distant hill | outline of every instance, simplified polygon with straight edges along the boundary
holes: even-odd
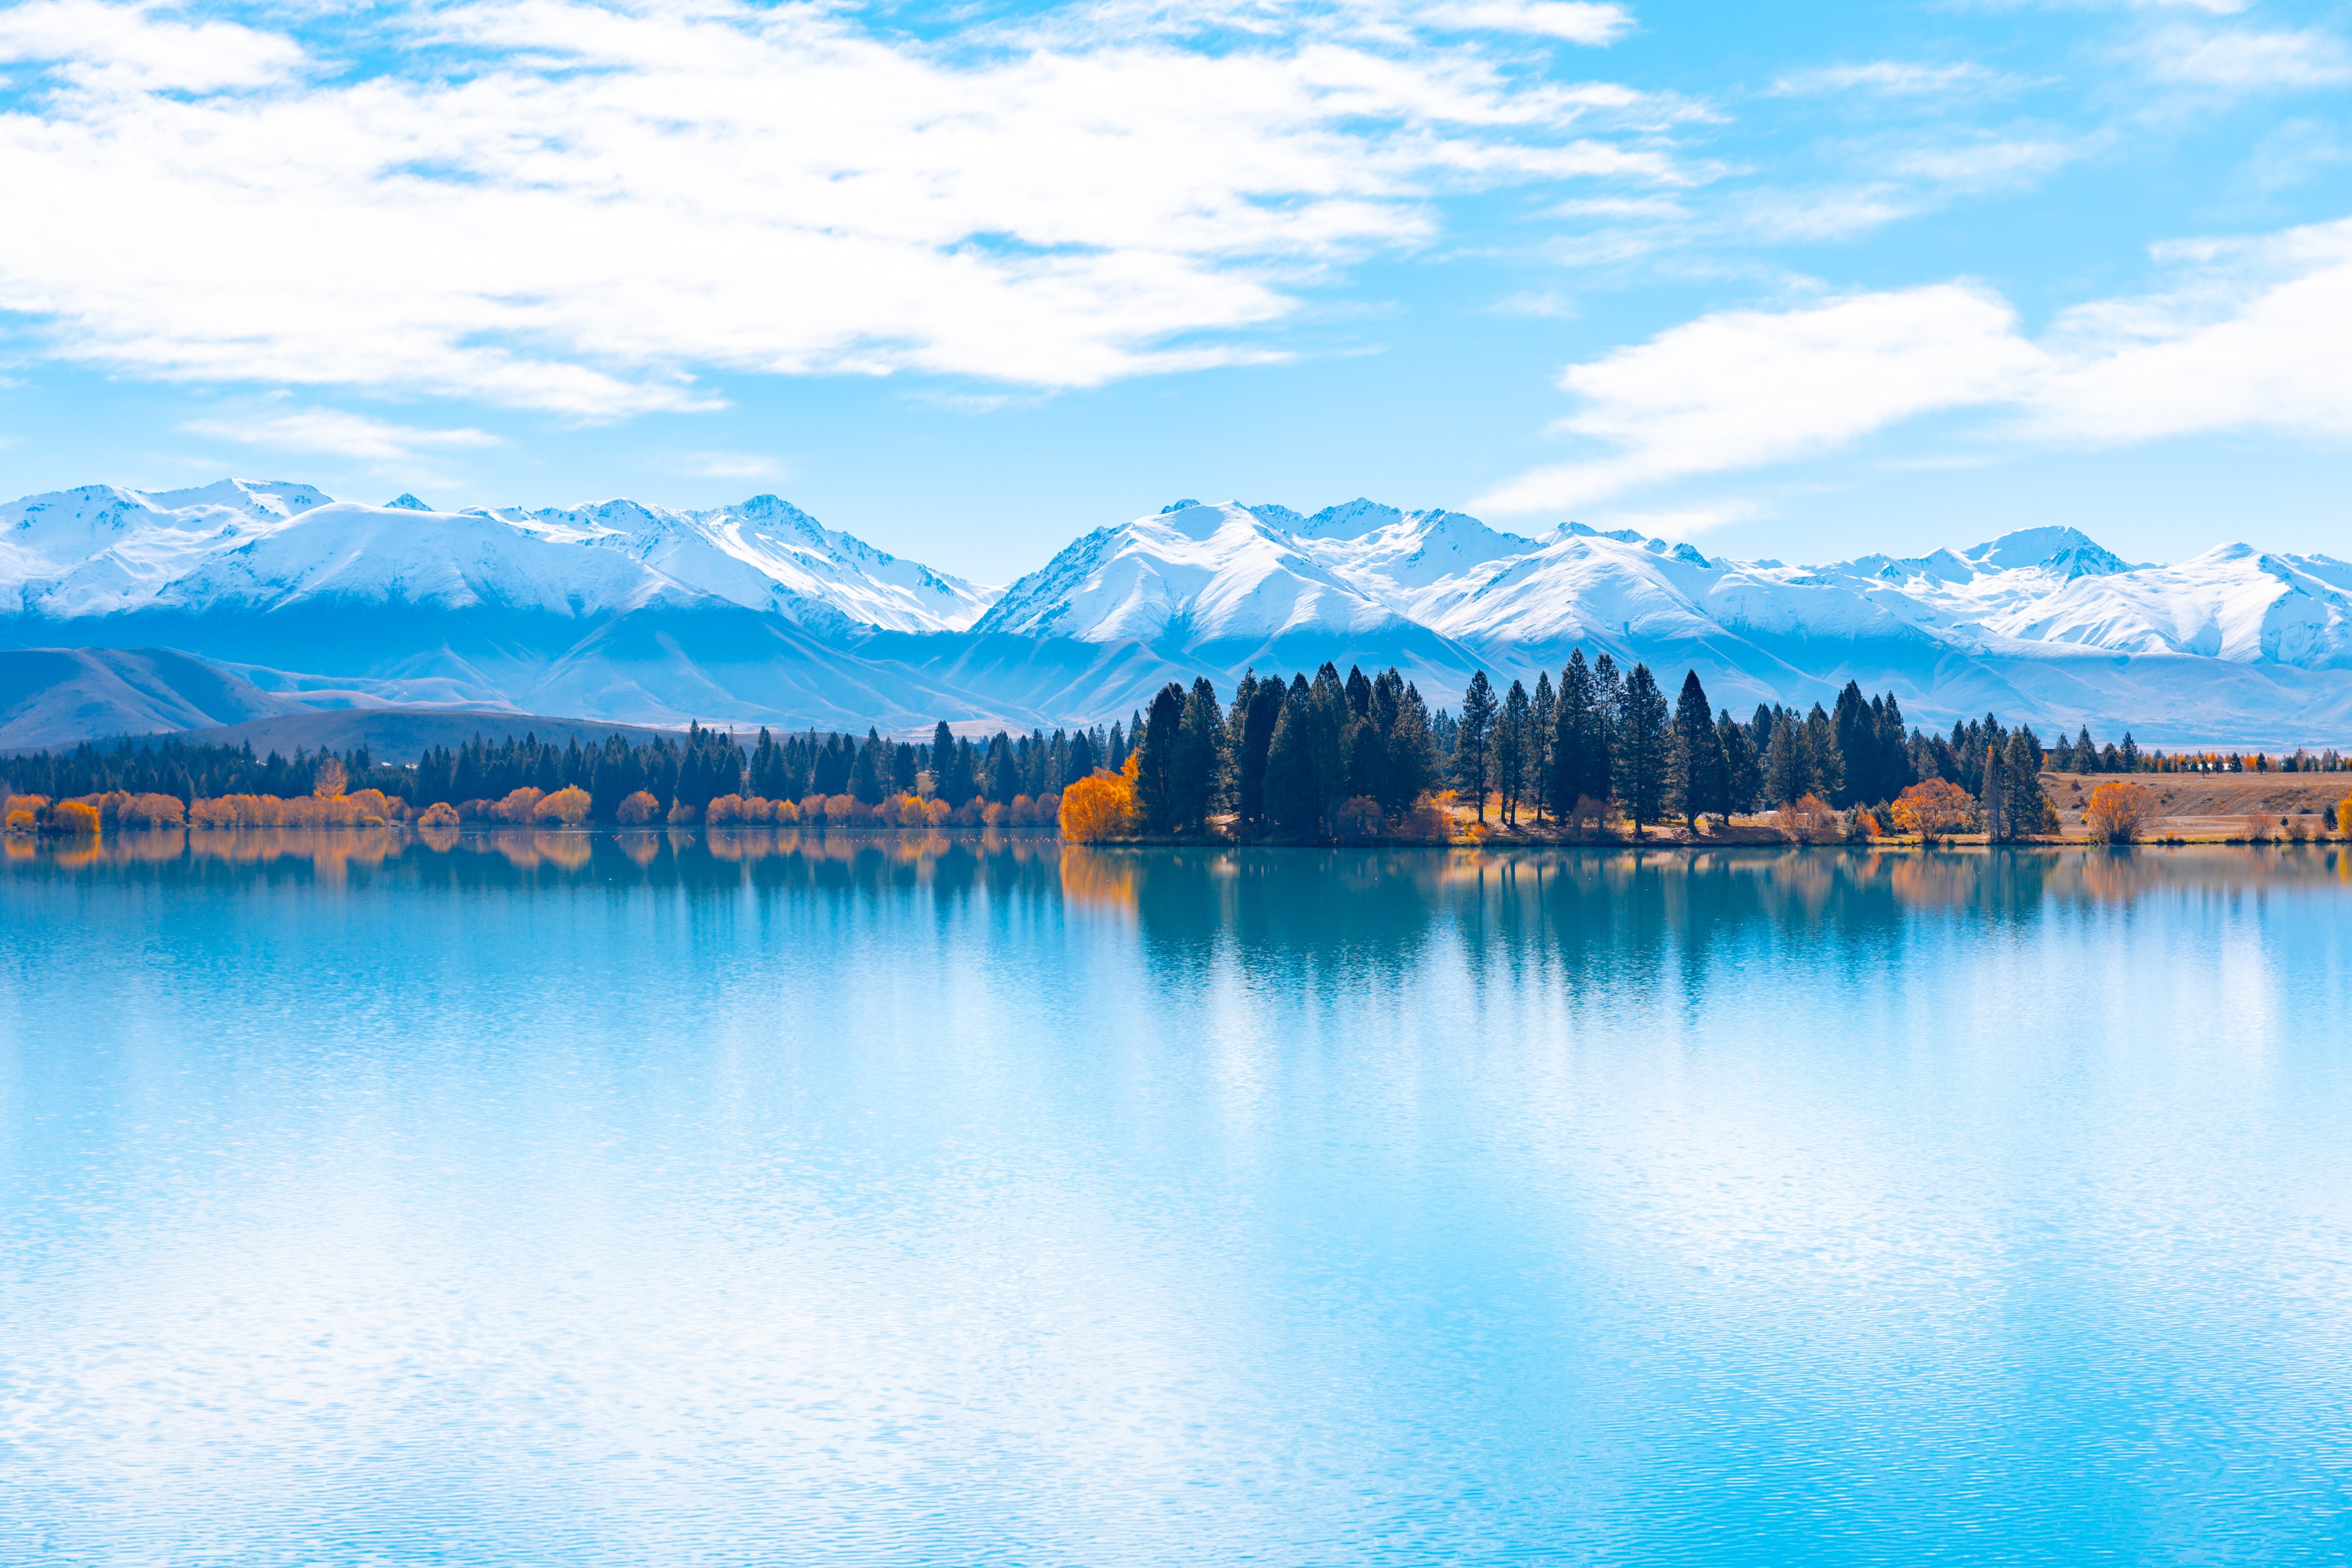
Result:
[[[215,728],[307,710],[289,699],[268,693],[217,665],[167,648],[0,648],[0,750],[47,747],[93,737]]]

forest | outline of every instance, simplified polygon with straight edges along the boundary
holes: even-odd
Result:
[[[427,821],[1055,826],[1074,840],[1210,837],[1291,843],[1451,839],[1460,813],[1475,833],[1599,833],[1679,821],[1694,832],[1768,808],[1819,836],[1969,829],[2003,840],[2047,831],[2055,818],[2039,783],[2044,772],[2341,771],[2339,754],[2173,753],[2141,749],[2129,735],[2100,747],[2085,728],[2047,748],[2030,727],[2006,728],[1991,713],[1939,733],[1907,727],[1894,692],[1870,697],[1850,681],[1830,710],[1759,705],[1747,720],[1713,708],[1696,672],[1686,672],[1671,700],[1644,664],[1622,670],[1606,652],[1589,663],[1578,648],[1563,668],[1500,689],[1479,670],[1454,707],[1434,710],[1396,669],[1244,677],[1226,702],[1207,679],[1163,687],[1147,708],[1106,727],[959,737],[943,720],[926,742],[838,732],[739,733],[691,724],[683,734],[591,743],[531,735],[431,749],[411,764],[377,759],[367,750],[284,754],[162,739],[0,759],[0,817],[26,827],[82,802],[96,823],[181,821],[239,825],[422,818]]]

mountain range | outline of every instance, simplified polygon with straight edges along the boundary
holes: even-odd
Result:
[[[1914,723],[1992,711],[2042,726],[2133,731],[2146,743],[2339,744],[2352,730],[2352,563],[2227,543],[2179,565],[2131,564],[2070,527],[2027,528],[1967,549],[1809,565],[1712,557],[1690,544],[1566,523],[1530,539],[1447,510],[1407,511],[1362,499],[1305,515],[1282,506],[1187,501],[1087,534],[1001,591],[888,554],[770,495],[702,512],[618,500],[576,509],[436,510],[406,494],[380,507],[337,500],[303,483],[230,481],[161,493],[96,485],[0,505],[0,747],[228,724],[313,709],[473,709],[659,725],[709,721],[918,731],[941,717],[971,729],[1051,727],[1125,717],[1164,681],[1206,675],[1225,691],[1243,670],[1398,665],[1439,707],[1481,667],[1503,682],[1561,665],[1573,646],[1652,664],[1670,687],[1693,667],[1720,706],[1827,701],[1849,679],[1897,695]]]

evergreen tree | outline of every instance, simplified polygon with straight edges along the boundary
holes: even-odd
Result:
[[[1529,739],[1530,752],[1527,772],[1530,799],[1535,807],[1538,825],[1543,821],[1548,806],[1557,811],[1551,794],[1551,750],[1557,720],[1557,696],[1548,671],[1539,670],[1538,683],[1533,694]]]
[[[1695,832],[1700,816],[1708,813],[1727,814],[1730,793],[1727,762],[1712,715],[1712,707],[1694,668],[1687,671],[1675,703],[1669,737],[1666,805],[1681,814]]]
[[[1183,687],[1171,681],[1155,694],[1143,726],[1135,784],[1135,808],[1140,830],[1149,833],[1174,832],[1176,822],[1172,788],[1175,756],[1187,694]]]
[[[984,798],[994,804],[1009,804],[1021,790],[1022,782],[1016,758],[1008,734],[1001,731],[989,741],[982,767],[980,783]]]
[[[1735,719],[1727,708],[1719,715],[1717,725],[1718,742],[1724,753],[1727,793],[1726,814],[1745,814],[1754,812],[1763,786],[1760,761],[1750,739],[1748,729]]]
[[[1322,665],[1311,688],[1312,750],[1319,821],[1318,836],[1329,837],[1340,801],[1344,800],[1349,756],[1349,731],[1351,720],[1346,690],[1331,663]]]
[[[1288,689],[1279,677],[1271,677],[1257,685],[1244,721],[1243,744],[1235,760],[1236,793],[1239,812],[1252,832],[1264,832],[1268,822],[1265,792],[1269,752],[1274,731],[1286,706]]]
[[[1361,721],[1370,717],[1372,684],[1370,679],[1364,676],[1359,667],[1351,665],[1345,685],[1346,697],[1352,719]]]
[[[1841,796],[1844,787],[1844,759],[1829,716],[1817,702],[1805,719],[1800,742],[1800,756],[1805,767],[1807,790],[1827,801]]]
[[[1637,663],[1625,679],[1613,732],[1616,795],[1634,826],[1637,842],[1642,826],[1657,820],[1663,808],[1668,780],[1668,712],[1666,701],[1645,664]]]
[[[1524,788],[1530,751],[1528,732],[1532,724],[1532,704],[1522,681],[1515,679],[1503,704],[1495,730],[1492,745],[1494,783],[1499,797],[1498,816],[1507,826],[1516,826],[1517,804]]]
[[[1454,755],[1454,773],[1457,787],[1474,795],[1478,822],[1483,826],[1486,793],[1490,784],[1492,737],[1498,705],[1485,670],[1475,670],[1463,700],[1462,712],[1457,720]]]
[[[1400,689],[1395,720],[1386,737],[1386,793],[1381,796],[1384,811],[1393,817],[1412,808],[1423,795],[1437,788],[1441,774],[1441,766],[1428,711],[1418,689],[1391,668],[1383,679]]]
[[[1612,795],[1612,763],[1608,742],[1609,725],[1601,706],[1601,686],[1580,648],[1573,649],[1560,683],[1554,717],[1554,736],[1549,752],[1553,775],[1550,792],[1557,810],[1565,815],[1584,798],[1604,803]]]
[[[2119,752],[2120,771],[2126,773],[2139,772],[2141,754],[2130,732],[2126,730]]]
[[[1196,679],[1181,710],[1170,783],[1171,812],[1178,831],[1203,832],[1210,814],[1217,808],[1223,788],[1224,758],[1223,718],[1212,683],[1204,677]]]
[[[1802,727],[1787,710],[1780,710],[1774,715],[1769,745],[1763,763],[1763,798],[1775,809],[1791,805],[1808,792],[1807,767],[1801,746]]]
[[[1287,837],[1313,837],[1320,833],[1319,803],[1313,760],[1311,695],[1303,676],[1297,676],[1286,689],[1268,744],[1264,784],[1265,817],[1272,831]]]
[[[1979,777],[1979,813],[1981,826],[1990,842],[2004,842],[2009,836],[2003,790],[2005,769],[2001,766],[1999,750],[1988,743],[1978,771]]]
[[[2099,750],[2087,731],[2087,725],[2082,725],[2073,749],[2074,770],[2084,773],[2094,773],[2099,771]]]
[[[852,770],[849,793],[859,801],[867,805],[877,804],[882,799],[887,779],[887,772],[883,754],[884,744],[876,730],[870,729],[866,742],[860,749]]]

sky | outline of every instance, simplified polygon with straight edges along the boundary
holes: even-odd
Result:
[[[362,501],[413,492],[436,507],[573,505],[616,496],[696,508],[772,491],[885,549],[984,583],[1005,583],[1080,534],[1182,499],[1454,508],[1529,535],[1568,520],[1693,541],[1710,552],[1806,562],[1964,545],[2020,527],[2070,523],[2134,561],[2179,561],[2223,542],[2352,555],[2352,5],[2273,0],[1761,5],[1582,0],[925,5],[451,0],[440,5],[205,6],[23,0],[0,11],[0,492],[290,478]]]

